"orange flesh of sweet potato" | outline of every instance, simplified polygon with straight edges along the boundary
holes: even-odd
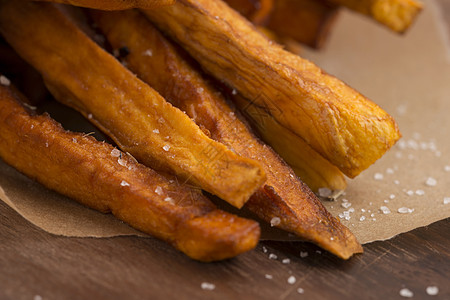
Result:
[[[260,231],[257,222],[244,219],[219,210],[201,193],[160,174],[138,163],[131,157],[108,144],[100,142],[87,135],[65,131],[59,124],[46,115],[35,115],[20,104],[20,94],[14,90],[0,85],[0,157],[23,173],[50,188],[96,210],[107,212],[111,211],[115,216],[136,228],[168,242],[192,258],[203,261],[213,261],[232,257],[256,247]]]
[[[263,36],[245,19],[220,0],[179,0],[174,5],[160,8],[157,12],[147,10],[143,12],[164,31],[180,43],[208,72],[237,90],[241,95],[257,104],[268,108],[274,120],[310,145],[316,151],[350,177],[354,177],[381,157],[400,137],[397,125],[392,117],[375,104],[336,78],[327,74],[312,63],[286,51]]]
[[[62,13],[54,5],[42,3],[7,1],[0,8],[0,30],[7,40],[19,54],[42,74],[50,90],[57,99],[76,109],[113,139],[124,152],[129,152],[142,163],[158,170],[169,171],[220,197],[236,207],[241,207],[253,193],[265,180],[265,175],[259,164],[252,160],[238,156],[223,145],[207,137],[189,117],[166,101],[155,91],[138,79],[114,58],[99,47],[85,35]]]
[[[257,139],[224,100],[220,93],[207,83],[201,76],[177,51],[142,15],[135,11],[119,12],[109,12],[93,11],[91,15],[98,26],[105,34],[114,49],[128,47],[129,53],[123,59],[132,71],[157,90],[173,104],[183,110],[198,124],[209,132],[212,138],[223,143],[241,155],[259,161],[265,170],[267,177],[265,185],[256,192],[245,205],[268,223],[275,217],[281,218],[278,227],[297,234],[301,237],[317,244],[342,258],[347,258],[355,253],[362,252],[362,248],[349,230],[329,214],[317,198],[294,174],[272,149]]]

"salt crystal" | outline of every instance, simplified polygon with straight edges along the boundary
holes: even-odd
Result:
[[[297,293],[302,294],[304,294],[304,289],[302,288],[297,288]]]
[[[289,264],[290,263],[290,259],[288,258],[286,258],[282,260],[282,263],[285,264]]]
[[[330,240],[333,241],[334,239],[334,237],[330,237]]]
[[[169,145],[165,145],[164,147],[163,145],[163,149],[166,151],[169,151],[170,150],[170,146]]]
[[[293,276],[290,276],[287,281],[288,283],[292,285],[293,284],[295,284],[296,280],[297,279]]]
[[[348,211],[351,213],[352,213],[356,210],[354,208],[350,208]]]
[[[426,289],[427,294],[433,296],[437,295],[439,292],[439,290],[437,286],[428,286]]]
[[[384,200],[383,202],[387,204],[388,202],[389,204],[389,200]]]
[[[450,204],[450,197],[444,197],[443,203],[446,205],[446,204]]]
[[[431,177],[430,177],[426,180],[425,184],[428,186],[436,186],[437,184],[437,180]]]
[[[361,209],[361,212],[366,212],[366,210],[365,209]]]
[[[446,165],[444,168],[444,169],[446,172],[450,172],[450,165]]]
[[[414,191],[410,190],[409,190],[405,193],[409,196],[410,196],[414,195]]]
[[[361,216],[360,219],[361,222],[365,220],[367,218],[365,216]]]
[[[272,253],[269,254],[269,259],[276,260],[277,259],[277,255],[276,255]]]
[[[9,86],[11,82],[10,81],[8,78],[2,75],[0,75],[0,84],[4,86]]]
[[[151,132],[158,134],[160,133],[158,129],[155,129]]]
[[[275,217],[271,219],[270,223],[271,227],[279,225],[281,223],[281,219],[279,217]]]
[[[391,212],[389,208],[385,206],[381,206],[380,209],[381,210],[383,214],[390,214]]]
[[[43,299],[42,296],[38,295],[35,295],[33,298],[33,300],[42,300]]]
[[[204,92],[204,89],[202,87],[199,87],[199,89],[198,87],[196,91],[198,91],[196,92],[200,94]]]
[[[326,197],[324,198],[331,196],[332,192],[329,188],[323,187],[318,189],[318,193],[320,197]]]
[[[126,161],[123,159],[119,157],[118,159],[118,163],[122,166],[126,166]]]
[[[398,213],[404,214],[411,213],[415,210],[413,209],[411,209],[406,207],[402,207],[398,209]]]
[[[232,90],[232,95],[237,95],[237,90],[235,89]]]
[[[205,290],[211,291],[215,289],[215,285],[211,283],[206,282],[202,282],[204,283],[201,283],[201,287],[204,291]]]
[[[304,251],[306,252],[301,251],[300,253],[300,257],[302,258],[306,258],[308,256],[308,252]]]
[[[425,191],[423,190],[417,190],[415,191],[416,195],[417,195],[421,196],[425,194]]]
[[[387,174],[393,174],[394,172],[395,171],[391,168],[388,168],[386,171]]]
[[[273,276],[269,274],[265,274],[265,278],[268,279],[273,279]]]
[[[90,112],[87,117],[89,118],[87,119],[92,119],[93,117],[93,116]]]
[[[159,186],[157,186],[155,190],[155,193],[159,195],[162,195],[163,193],[163,191],[161,187]]]
[[[77,139],[75,138],[72,139],[73,143],[77,143]]]
[[[382,173],[375,173],[374,175],[374,179],[377,180],[383,180],[384,177]]]
[[[318,254],[319,254],[323,253],[319,250],[316,250],[317,255]]]
[[[49,146],[48,141],[47,143],[46,141],[45,145],[48,149]]]
[[[375,215],[373,212],[370,216],[373,218]]]
[[[153,54],[152,50],[150,49],[148,49],[141,54],[144,56],[150,56],[150,58]]]
[[[398,180],[394,180],[394,184],[399,185],[400,183],[400,181]]]
[[[395,198],[395,195],[393,194],[392,193],[389,197],[391,200]]]
[[[267,253],[268,250],[267,249],[265,246],[262,247],[263,253]]]
[[[352,205],[350,202],[343,202],[341,205],[342,207],[347,209],[348,208]]]
[[[123,182],[122,180],[120,185],[123,186],[129,186],[131,185],[127,182],[123,180]]]
[[[167,197],[163,200],[166,202],[168,202],[172,204],[175,204],[173,199],[171,197]]]
[[[400,294],[402,297],[411,298],[412,298],[414,294],[413,293],[412,291],[406,288],[404,288],[400,290]]]

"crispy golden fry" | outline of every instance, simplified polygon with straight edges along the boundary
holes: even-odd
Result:
[[[159,170],[168,170],[218,196],[237,207],[241,207],[248,199],[265,181],[265,175],[260,165],[255,161],[238,156],[223,145],[207,137],[189,117],[166,101],[155,91],[136,77],[86,36],[63,14],[52,4],[26,2],[8,1],[0,8],[0,30],[8,41],[20,55],[42,73],[52,94],[58,99],[79,111],[114,140],[123,151],[130,153],[144,164]]]
[[[285,38],[289,37],[299,42],[315,48],[320,48],[325,42],[329,32],[337,16],[337,7],[322,1],[316,0],[278,0],[274,1],[273,6],[269,12],[266,8],[264,17],[254,18],[255,14],[260,12],[257,16],[261,15],[259,7],[264,7],[258,1],[248,0],[225,0],[228,4],[250,20],[256,25],[263,25],[280,36]]]
[[[122,10],[134,8],[151,9],[157,8],[161,6],[171,5],[177,0],[114,0],[33,0],[38,1],[53,2],[73,5],[76,6],[92,8],[104,10]]]
[[[158,9],[158,13],[148,10],[143,12],[163,30],[181,43],[202,66],[206,70],[219,79],[238,90],[244,97],[267,109],[276,122],[304,140],[315,150],[350,177],[354,177],[382,156],[399,138],[400,134],[393,118],[375,104],[336,78],[327,74],[312,63],[282,49],[257,32],[251,24],[220,0],[179,0],[174,5]]]
[[[99,142],[87,135],[65,131],[60,125],[46,115],[36,116],[18,102],[21,97],[16,91],[0,85],[0,157],[20,171],[51,189],[68,196],[83,204],[102,212],[112,212],[115,216],[136,228],[168,242],[192,258],[203,261],[212,261],[230,258],[255,247],[258,241],[260,230],[256,222],[238,217],[219,210],[201,193],[162,175],[138,163],[131,157],[108,144]]]
[[[290,165],[295,172],[308,186],[312,191],[317,192],[321,188],[327,188],[331,190],[344,190],[347,186],[345,177],[339,169],[315,151],[305,142],[300,138],[274,120],[274,118],[263,108],[250,102],[238,94],[231,95],[235,103],[241,107],[245,107],[244,114],[255,125],[258,132],[265,141],[272,146],[275,151]]]
[[[421,3],[414,0],[327,0],[328,2],[344,6],[360,13],[370,16],[381,24],[385,25],[394,31],[401,33],[407,30],[411,25],[424,6]]]
[[[183,110],[200,126],[208,130],[212,138],[223,143],[241,155],[259,161],[264,168],[268,178],[264,186],[257,191],[245,205],[263,219],[269,222],[276,217],[281,218],[278,227],[297,234],[302,238],[310,240],[342,258],[347,258],[355,253],[362,252],[362,248],[348,229],[331,216],[314,195],[294,174],[272,149],[257,139],[229,106],[219,92],[207,83],[201,76],[177,51],[145,18],[136,11],[117,12],[111,13],[107,12],[93,11],[91,14],[95,22],[104,33],[115,50],[126,46],[130,53],[122,59],[133,72],[157,90],[173,104]]]

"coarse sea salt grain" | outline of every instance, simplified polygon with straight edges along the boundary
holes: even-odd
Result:
[[[281,223],[281,219],[279,217],[275,217],[271,219],[270,223],[271,227],[279,225]]]
[[[349,202],[343,202],[341,205],[342,207],[346,209],[350,207],[352,204]]]
[[[167,202],[171,204],[175,204],[174,200],[172,199],[174,198],[168,197],[167,197],[163,200],[166,202]]]
[[[130,184],[124,180],[122,180],[120,185],[123,186],[130,186]]]
[[[269,259],[276,260],[277,259],[277,255],[272,253],[269,254]]]
[[[289,264],[290,263],[290,259],[288,258],[286,258],[282,260],[282,263],[285,264]]]
[[[148,49],[141,54],[144,56],[150,56],[150,58],[153,54],[152,50],[150,49]]]
[[[211,283],[206,282],[202,282],[204,283],[201,283],[201,287],[204,291],[205,290],[211,291],[215,289],[215,285]]]
[[[410,190],[409,190],[405,193],[409,196],[410,196],[414,195],[414,191]]]
[[[158,129],[154,129],[152,132],[156,134],[159,134],[160,133]]]
[[[163,193],[163,191],[161,187],[159,186],[157,186],[155,190],[155,193],[159,195],[162,195]]]
[[[8,78],[2,75],[0,75],[0,84],[4,86],[9,86],[11,82],[10,81]]]
[[[395,195],[394,194],[390,194],[389,198],[391,199],[391,200],[395,198]]]
[[[361,222],[365,220],[367,218],[365,216],[361,216],[360,219]]]
[[[415,210],[410,208],[404,207],[402,207],[398,209],[398,213],[404,214],[411,213]]]
[[[306,252],[302,251],[300,253],[300,257],[303,258],[305,258],[309,255],[308,252],[304,251]]]
[[[123,159],[119,157],[117,161],[118,161],[119,165],[126,167],[126,161]]]
[[[268,279],[273,279],[273,276],[269,274],[265,274],[265,278]]]
[[[444,169],[446,172],[450,172],[450,165],[446,165],[444,168]]]
[[[287,281],[288,283],[292,285],[293,284],[296,282],[296,278],[294,276],[290,276]]]
[[[304,289],[302,288],[297,288],[297,293],[302,294],[304,294]]]
[[[450,197],[444,197],[443,203],[446,204],[444,205],[450,204]]]
[[[427,294],[431,296],[434,296],[438,294],[439,292],[439,290],[437,286],[428,286],[426,289]]]
[[[421,189],[417,190],[416,189],[415,194],[421,196],[425,194],[425,191],[423,190],[419,190]]]
[[[389,208],[385,206],[381,206],[380,209],[383,214],[390,214],[391,212]]]
[[[166,151],[169,151],[170,150],[170,146],[169,145],[165,145],[164,147],[163,145],[163,149]]]
[[[382,173],[375,173],[374,175],[374,179],[377,180],[383,180],[384,177]]]
[[[414,294],[413,293],[412,291],[406,288],[402,288],[404,289],[401,289],[399,293],[402,297],[411,298],[412,298]]]
[[[264,245],[262,248],[263,253],[267,253],[268,250],[267,249]]]
[[[427,179],[425,183],[428,186],[436,186],[437,184],[437,180],[431,177],[427,178]]]

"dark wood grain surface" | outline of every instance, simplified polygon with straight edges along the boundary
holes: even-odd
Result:
[[[450,218],[402,235],[388,241],[371,243],[365,246],[365,253],[346,261],[340,260],[310,244],[298,242],[261,242],[255,250],[225,262],[205,264],[193,261],[164,243],[152,238],[122,237],[100,239],[59,237],[46,233],[29,223],[1,201],[0,204],[0,299],[247,299],[405,299],[398,294],[402,288],[407,288],[414,293],[413,299],[450,299]],[[450,1],[440,0],[445,16],[450,16]],[[440,293],[436,296],[427,295],[426,288],[430,286],[437,286]],[[205,282],[212,283],[216,286],[212,291],[202,289],[201,284]],[[287,283],[290,276],[294,276],[297,281],[293,284]],[[269,259],[270,254],[276,255],[278,259]],[[299,288],[303,289],[303,294],[297,293]],[[289,258],[289,263],[282,262]]]

